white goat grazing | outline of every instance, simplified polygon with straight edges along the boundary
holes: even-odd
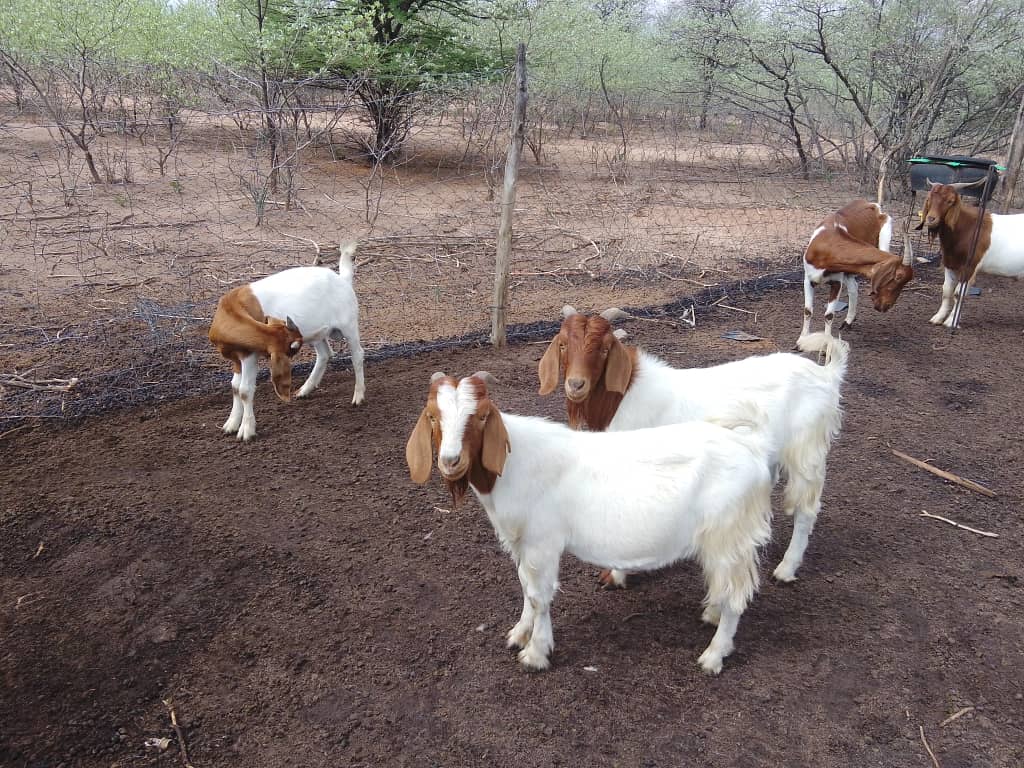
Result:
[[[329,338],[343,337],[349,345],[355,380],[353,405],[362,404],[365,398],[363,356],[358,327],[358,303],[353,287],[355,242],[342,247],[337,273],[325,267],[298,267],[289,269],[234,289],[221,298],[211,326],[210,339],[235,368],[232,382],[233,402],[231,414],[223,426],[224,433],[237,434],[238,439],[248,442],[255,434],[255,419],[253,405],[259,355],[270,355],[275,391],[282,400],[289,400],[291,391],[291,363],[269,348],[262,338],[267,334],[260,329],[271,318],[287,318],[287,329],[296,332],[287,355],[293,355],[303,341],[311,343],[317,354],[312,372],[295,396],[300,398],[309,395],[319,384],[332,354]],[[253,328],[262,331],[254,337]]]
[[[713,418],[733,412],[739,402],[752,401],[766,413],[769,427],[771,463],[785,474],[784,510],[795,519],[789,548],[773,573],[776,580],[794,581],[819,512],[830,446],[841,427],[840,393],[847,366],[849,344],[820,332],[802,337],[801,344],[806,351],[827,351],[828,363],[822,367],[799,355],[783,353],[752,357],[708,368],[674,369],[654,356],[619,342],[605,317],[570,313],[539,363],[540,395],[549,394],[557,388],[560,370],[564,372],[569,425],[594,430],[624,431]],[[611,570],[600,577],[606,585],[625,586],[625,573]]]
[[[559,561],[564,550],[587,562],[613,568],[654,569],[688,557],[701,561],[707,587],[703,619],[719,628],[698,662],[707,673],[717,674],[732,649],[739,618],[758,587],[757,548],[769,539],[771,475],[767,462],[762,416],[755,406],[739,407],[729,426],[700,422],[615,434],[576,432],[545,419],[504,414],[489,400],[487,386],[495,383],[489,373],[479,372],[458,382],[440,372],[433,375],[428,401],[408,441],[406,453],[412,481],[423,484],[430,478],[433,446],[437,448],[437,468],[457,501],[471,487],[485,510],[500,541],[517,565],[524,601],[521,618],[507,634],[507,646],[520,648],[519,661],[528,668],[546,669],[554,645],[549,610],[557,585]]]

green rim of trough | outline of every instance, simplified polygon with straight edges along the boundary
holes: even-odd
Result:
[[[1003,172],[1007,170],[1006,167],[997,163],[972,161],[961,161],[957,160],[928,157],[911,157],[908,162],[912,164],[926,164],[943,165],[951,167],[970,167],[982,169],[986,169],[992,165],[994,165],[997,171]]]

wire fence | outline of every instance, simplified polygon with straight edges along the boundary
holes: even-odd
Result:
[[[89,147],[103,183],[95,183],[81,154],[25,95],[0,94],[0,192],[0,265],[5,333],[0,345],[0,427],[39,418],[60,419],[204,391],[227,381],[227,365],[216,357],[205,336],[218,296],[228,288],[290,266],[319,263],[335,267],[338,242],[358,238],[356,289],[361,303],[361,331],[370,360],[480,342],[489,317],[498,213],[497,191],[508,137],[509,87],[488,80],[445,89],[420,102],[401,152],[383,164],[367,153],[368,124],[349,93],[310,91],[287,111],[273,164],[263,110],[247,102],[229,108],[201,100],[167,114],[125,99],[110,99],[109,121],[97,127]],[[809,233],[824,216],[862,192],[853,174],[804,179],[783,145],[741,112],[715,113],[703,131],[697,128],[694,105],[664,101],[610,105],[595,93],[553,94],[540,83],[528,116],[527,145],[518,182],[509,319],[512,339],[550,331],[561,307],[640,306],[646,312],[671,312],[678,301],[697,303],[725,286],[780,286],[778,275],[796,268]]]

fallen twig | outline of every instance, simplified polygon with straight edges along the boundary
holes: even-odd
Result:
[[[79,378],[63,379],[49,379],[29,380],[17,374],[0,374],[0,387],[8,386],[34,390],[57,391],[69,392],[80,382]]]
[[[919,726],[920,736],[922,742],[927,752],[930,757],[935,768],[941,768],[941,767],[937,759],[929,745],[925,737],[923,726]]]
[[[179,745],[180,754],[184,768],[194,768],[190,761],[187,750],[187,747],[183,732],[177,720],[175,711],[172,700],[167,699],[162,701],[168,709],[172,725],[175,731]]]
[[[915,458],[895,449],[891,449],[893,454],[902,459],[914,465],[940,477],[977,492],[988,497],[995,497],[998,495],[994,491],[976,482],[937,468],[925,462]]]
[[[977,534],[982,536],[995,538],[999,537],[999,534],[980,530],[959,523],[944,517],[932,514],[922,510],[920,516],[923,517],[939,520],[947,523],[955,527],[963,529]]]
[[[32,425],[27,424],[8,430],[0,434],[0,439],[1,439],[21,430],[25,429]]]
[[[974,706],[967,706],[950,715],[940,723],[939,727],[943,727],[952,722],[958,719],[964,715],[974,710]]]

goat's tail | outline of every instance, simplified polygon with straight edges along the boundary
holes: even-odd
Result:
[[[755,453],[767,459],[772,452],[772,438],[771,427],[766,411],[753,400],[744,400],[735,404],[727,410],[705,419],[709,422],[734,431],[743,438],[743,442]]]
[[[804,352],[825,352],[825,369],[841,382],[845,377],[850,351],[850,344],[839,338],[819,331],[801,336],[797,341],[797,347]]]
[[[352,242],[340,244],[340,254],[338,271],[340,276],[349,280],[353,277],[355,268],[353,259],[357,246],[357,241],[350,241]]]

